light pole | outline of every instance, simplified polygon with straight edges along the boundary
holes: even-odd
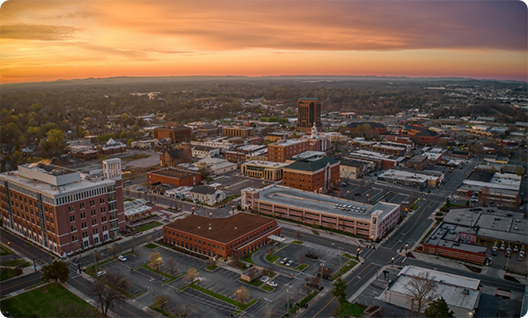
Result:
[[[195,209],[194,205],[192,208],[192,213],[194,216]]]
[[[210,218],[212,218],[212,212],[209,213]]]
[[[324,267],[324,262],[325,261],[321,260],[320,267],[320,273],[319,286],[319,290],[321,290],[322,274]]]
[[[407,254],[408,249],[408,245],[409,245],[407,242],[405,248]]]
[[[356,257],[359,262],[360,246],[359,248],[358,246],[357,251]]]
[[[232,208],[232,214],[234,214],[235,206],[233,203]]]
[[[393,268],[393,264],[395,259],[394,256],[391,260],[391,268]]]

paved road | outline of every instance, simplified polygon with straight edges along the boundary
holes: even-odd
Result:
[[[15,250],[18,254],[29,259],[34,260],[38,263],[42,265],[51,263],[52,261],[51,257],[46,251],[42,250],[34,245],[30,244],[28,239],[27,241],[20,237],[14,234],[10,233],[3,228],[0,228],[0,241],[5,245]]]
[[[5,295],[25,288],[30,287],[41,282],[42,273],[36,272],[25,276],[12,279],[6,282],[2,282],[0,286],[0,295]]]

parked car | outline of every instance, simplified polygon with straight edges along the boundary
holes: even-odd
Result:
[[[515,253],[519,252],[519,247],[516,243],[513,248],[513,252]]]
[[[288,258],[283,258],[285,259],[283,259],[279,262],[282,266],[283,265],[288,262]]]
[[[485,265],[487,266],[491,266],[492,262],[492,258],[487,257],[485,261]]]
[[[506,257],[510,257],[511,255],[511,248],[508,247],[506,250]]]
[[[134,235],[137,236],[138,236],[142,234],[142,232],[139,232]]]
[[[266,284],[272,287],[276,287],[279,285],[273,281],[268,281]]]
[[[138,187],[137,186],[136,191],[144,191],[144,188],[142,187]]]
[[[106,274],[106,271],[99,271],[98,273],[97,271],[97,276],[102,276]]]
[[[521,261],[522,261],[524,257],[524,253],[519,253],[518,260]]]
[[[119,260],[124,262],[127,261],[127,258],[122,255],[121,254],[118,258]]]
[[[294,263],[293,259],[292,261],[291,259],[290,261],[288,261],[285,265],[289,267],[293,265]]]
[[[260,282],[261,281],[265,283],[266,283],[271,279],[267,276],[263,276],[260,278]]]
[[[493,256],[497,256],[497,248],[494,246],[491,252],[492,257]]]

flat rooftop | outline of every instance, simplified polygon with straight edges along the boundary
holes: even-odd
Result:
[[[493,173],[488,172],[484,171],[473,171],[467,178],[467,180],[470,180],[484,182],[491,182],[491,181],[493,178]]]
[[[176,178],[185,178],[193,176],[199,175],[199,173],[190,171],[177,169],[168,167],[169,168],[165,168],[153,171],[148,172],[148,173],[171,177]]]
[[[276,162],[266,161],[252,160],[254,161],[249,161],[244,163],[243,165],[254,166],[270,168],[281,168],[289,165],[289,163],[284,163]]]
[[[307,140],[295,139],[290,139],[286,140],[282,139],[280,140],[275,143],[267,145],[270,146],[286,146],[298,144],[302,143],[306,143],[308,142]]]
[[[302,209],[311,210],[324,213],[353,218],[361,219],[370,221],[372,213],[378,210],[384,212],[395,209],[399,205],[388,203],[379,203],[375,206],[364,204],[354,201],[334,197],[322,194],[313,193],[309,191],[304,191],[281,186],[271,186],[260,191],[260,196],[258,200],[261,202],[266,202],[272,204],[278,204],[287,205],[295,208]],[[335,205],[350,205],[362,212],[356,212],[337,209],[333,209]]]
[[[191,215],[183,219],[179,219],[172,223],[165,225],[166,228],[170,228],[226,244],[249,233],[259,228],[268,224],[276,223],[275,220],[261,216],[247,213],[239,213],[226,218],[209,218],[196,215]]]
[[[435,292],[438,296],[436,297],[443,297],[448,305],[454,306],[472,311],[477,304],[477,302],[480,296],[480,291],[478,288],[480,280],[465,277],[446,273],[407,265],[400,272],[396,280],[389,289],[394,292],[407,295],[408,293],[407,286],[413,279],[415,277],[421,272],[425,273],[429,272],[430,277],[434,277],[434,279],[437,283]],[[469,291],[466,294],[463,290]]]

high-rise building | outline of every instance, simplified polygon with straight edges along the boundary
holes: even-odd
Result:
[[[45,163],[33,163],[19,166],[17,171],[0,174],[0,214],[4,228],[45,249],[52,253],[61,256],[69,255],[77,251],[99,245],[106,241],[119,237],[121,231],[125,230],[125,220],[123,200],[121,172],[121,159],[116,159],[103,160],[103,169],[92,173],[85,173],[58,166]]]
[[[321,101],[317,98],[299,98],[297,104],[297,114],[298,118],[296,128],[302,131],[310,131],[314,124],[318,128],[322,128],[321,119]]]

